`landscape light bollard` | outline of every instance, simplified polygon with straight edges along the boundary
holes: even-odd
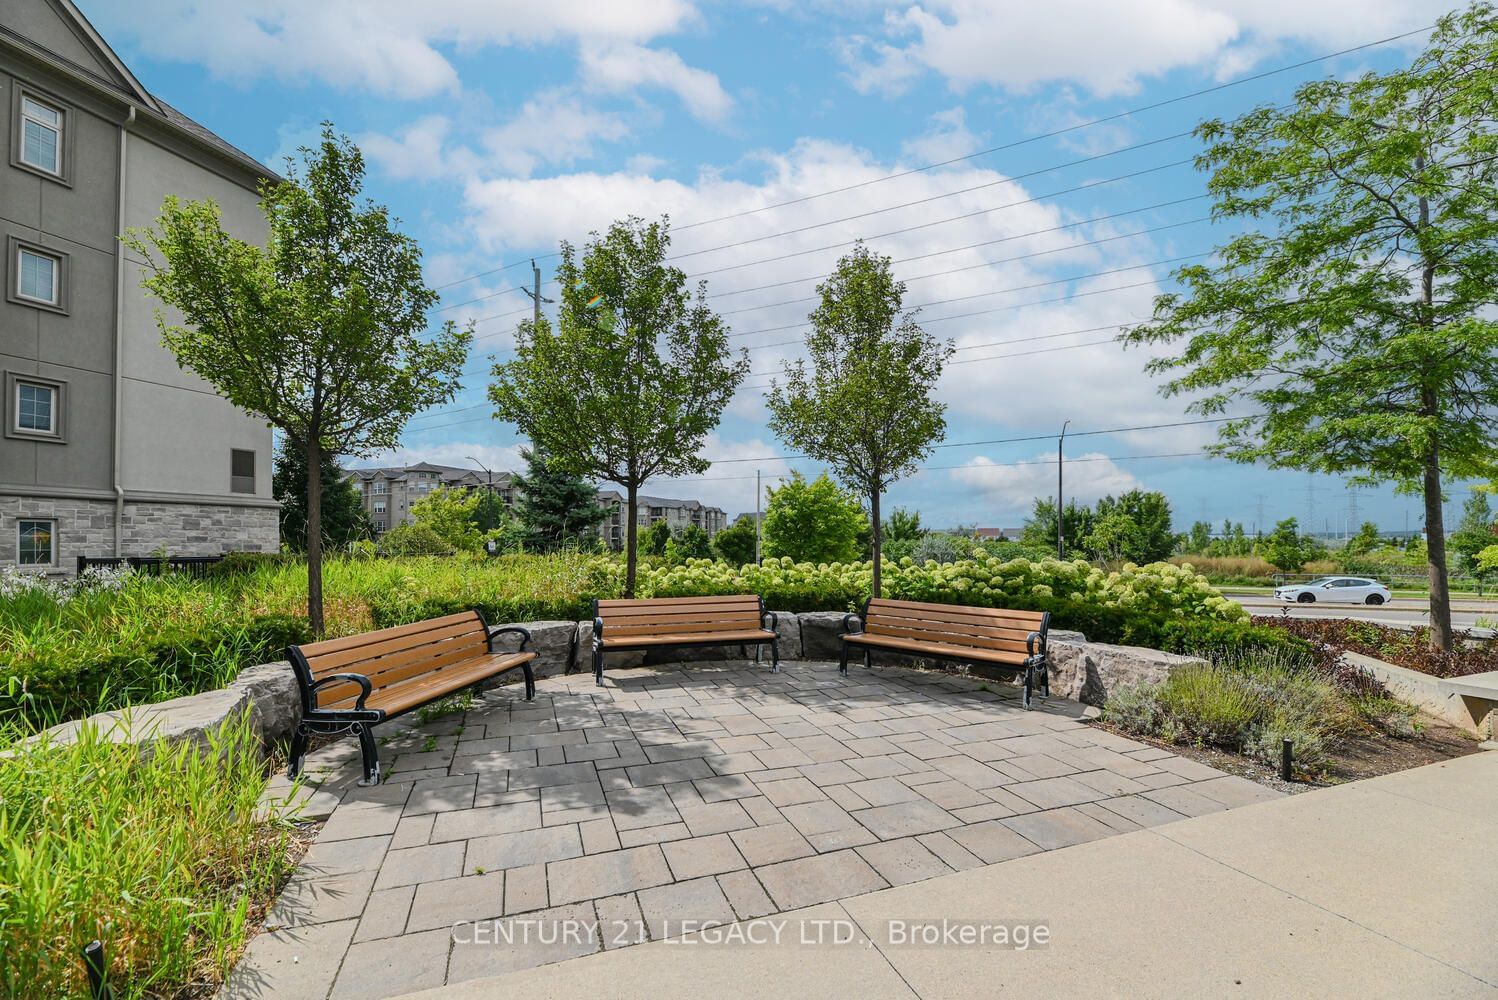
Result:
[[[90,997],[94,1000],[114,1000],[115,994],[105,981],[106,965],[102,943],[95,939],[82,949],[82,955],[90,988]]]
[[[1280,771],[1280,776],[1283,781],[1290,783],[1293,779],[1293,748],[1292,741],[1288,738],[1282,740]]]

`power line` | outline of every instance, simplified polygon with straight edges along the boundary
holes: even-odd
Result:
[[[1046,458],[1002,463],[988,462],[982,464],[936,465],[918,466],[915,472],[932,471],[975,470],[999,469],[1039,465],[1057,465],[1057,458]],[[1108,461],[1117,462],[1175,458],[1197,458],[1211,460],[1218,457],[1199,451],[1141,455],[1109,456],[1089,456],[1066,459],[1067,464]],[[740,476],[673,478],[660,478],[657,482],[674,483],[753,480],[756,476],[744,475]],[[767,479],[790,479],[790,473],[780,474],[761,474]]]
[[[1127,271],[1140,271],[1145,268],[1154,268],[1210,255],[1213,250],[1204,250],[1199,253],[1187,253],[1177,257],[1168,257],[1143,263],[1131,263],[1121,268],[1110,268],[1105,271],[1090,271],[1086,274],[1075,274],[1046,281],[1034,281],[1028,284],[1018,284],[1002,289],[993,289],[988,292],[973,292],[968,295],[955,295],[950,298],[936,298],[928,302],[919,302],[904,311],[910,311],[937,305],[950,305],[954,302],[967,302],[977,298],[987,298],[991,295],[1004,295],[1009,292],[1024,292],[1092,278],[1101,278]],[[728,335],[732,337],[752,337],[756,334],[769,334],[787,329],[799,329],[812,325],[809,321],[749,330]],[[787,299],[782,302],[770,302],[752,308],[770,308],[776,305],[794,305],[807,299]],[[936,319],[924,320],[920,322],[935,322]],[[718,313],[729,317],[731,313]],[[933,274],[928,277],[939,277]]]
[[[1087,129],[1229,89],[1422,34],[1432,29],[1432,24],[1420,28],[1271,69],[1090,120],[959,156],[893,172],[874,178],[734,213],[675,226],[678,232],[791,206],[905,177]],[[516,262],[457,279],[437,287],[438,291],[519,266],[523,261]],[[539,255],[535,259],[550,259],[561,255],[557,251]]]
[[[906,283],[940,277],[1077,250],[1180,228],[1213,220],[1210,215],[1102,238],[995,260],[986,261],[900,279]],[[781,306],[809,302],[820,301],[820,296],[813,295],[799,298],[744,307],[718,312],[719,316],[729,316]]]
[[[1042,229],[1012,234],[997,238],[947,249],[942,249],[890,260],[893,265],[975,249],[1034,236],[1046,235],[1157,209],[1170,207],[1211,197],[1208,193],[1200,194],[1106,214]],[[725,292],[713,292],[713,297],[717,299],[830,277],[831,271]],[[718,272],[698,272],[697,277]]]

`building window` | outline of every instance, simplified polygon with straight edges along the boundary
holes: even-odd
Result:
[[[19,520],[18,527],[18,563],[23,566],[51,566],[56,564],[56,549],[55,520]]]
[[[56,307],[61,306],[61,258],[26,246],[17,246],[16,251],[16,295],[21,299]]]
[[[23,94],[20,99],[19,157],[22,163],[60,177],[63,173],[63,156],[64,112],[60,109]]]
[[[374,530],[377,535],[382,535],[386,530],[386,522],[382,520],[378,520],[374,522]]]
[[[255,453],[251,450],[231,449],[231,481],[230,486],[231,492],[249,494],[255,493]]]
[[[373,489],[373,493],[376,495],[384,495],[387,491],[386,484],[382,481],[374,482]]]
[[[3,430],[5,437],[62,442],[63,436],[65,383],[54,380],[22,373],[6,372],[4,376],[5,420]]]
[[[373,509],[375,513],[386,513],[386,503],[383,501],[376,501],[373,505]]]

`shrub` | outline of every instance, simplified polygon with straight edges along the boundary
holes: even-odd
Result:
[[[243,721],[211,736],[208,754],[187,745],[144,747],[105,741],[93,727],[81,727],[74,744],[13,743],[0,767],[0,917],[6,957],[0,964],[0,994],[12,997],[82,998],[89,995],[77,949],[96,937],[105,943],[111,982],[121,999],[172,996],[190,985],[212,984],[225,974],[242,947],[248,931],[289,871],[287,825],[264,820],[257,804],[268,783],[256,735]]]
[[[732,566],[741,566],[755,560],[756,551],[756,527],[752,519],[742,518],[732,525],[720,531],[712,540],[713,550],[717,557]]]
[[[452,555],[456,549],[430,525],[414,522],[408,522],[397,526],[381,536],[378,543],[379,554],[389,557]]]
[[[941,564],[949,564],[972,556],[973,544],[969,541],[946,533],[931,533],[923,536],[914,544],[909,555],[914,563],[923,564],[929,561]]]
[[[1162,682],[1125,687],[1110,693],[1101,718],[1123,730],[1178,743],[1187,742],[1245,754],[1270,764],[1279,761],[1282,739],[1292,740],[1296,762],[1308,769],[1321,768],[1341,741],[1380,719],[1388,700],[1369,699],[1344,693],[1309,659],[1279,651],[1258,650],[1219,656],[1213,663],[1176,669]],[[1403,712],[1390,715],[1398,727]],[[1395,727],[1389,730],[1400,736],[1406,731]]]
[[[1463,641],[1457,641],[1449,651],[1441,652],[1430,647],[1428,626],[1420,626],[1406,630],[1370,622],[1345,619],[1302,619],[1282,616],[1256,616],[1255,624],[1282,632],[1322,651],[1325,657],[1334,659],[1345,649],[1438,677],[1453,677],[1498,670],[1498,645],[1487,643],[1473,645]]]

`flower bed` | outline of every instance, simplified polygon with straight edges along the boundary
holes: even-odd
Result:
[[[1406,630],[1370,622],[1345,619],[1312,619],[1294,618],[1282,616],[1257,616],[1253,620],[1256,625],[1273,628],[1310,644],[1332,657],[1344,650],[1349,650],[1422,673],[1444,678],[1464,676],[1498,670],[1498,644],[1490,642],[1469,644],[1462,635],[1452,650],[1442,653],[1429,646],[1429,628],[1421,626]]]

